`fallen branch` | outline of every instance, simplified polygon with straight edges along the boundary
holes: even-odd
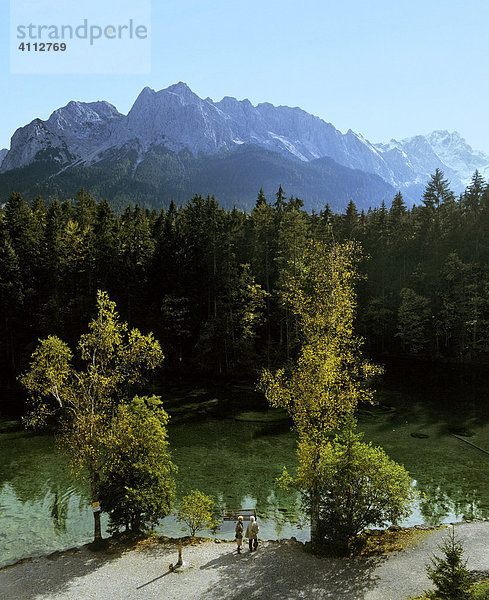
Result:
[[[489,455],[489,451],[486,450],[459,436],[453,433],[450,433],[452,436],[479,450],[484,453]]]

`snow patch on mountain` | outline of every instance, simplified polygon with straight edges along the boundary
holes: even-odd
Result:
[[[479,170],[482,176],[487,179],[489,172],[489,156],[481,152],[474,151],[461,136],[458,132],[434,131],[427,135],[419,135],[398,141],[393,139],[388,143],[375,145],[391,168],[397,175],[400,182],[404,180],[406,186],[418,188],[426,183],[437,168],[442,170],[445,176],[450,182],[451,188],[457,193],[461,193],[470,182],[475,170]]]
[[[489,173],[489,155],[479,151],[474,151],[464,138],[462,138],[458,132],[451,132],[438,130],[432,132],[427,138],[434,151],[444,164],[456,172],[465,186],[469,184],[475,171],[478,170],[483,177],[487,180]]]

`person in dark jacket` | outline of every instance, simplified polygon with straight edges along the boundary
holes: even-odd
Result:
[[[243,538],[243,533],[244,529],[243,522],[243,517],[238,515],[238,519],[235,530],[235,536],[237,544],[237,553],[239,554],[241,553],[241,549]]]

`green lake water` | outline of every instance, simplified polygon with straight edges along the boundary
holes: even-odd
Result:
[[[448,430],[465,428],[472,436],[463,438],[489,451],[489,424],[486,386],[472,383],[470,389],[459,382],[455,388],[448,379],[429,389],[408,374],[401,385],[386,385],[378,397],[392,408],[385,411],[375,409],[363,411],[359,418],[359,429],[365,432],[365,439],[382,446],[393,459],[404,464],[416,482],[421,497],[404,525],[425,523],[434,524],[489,516],[489,456],[451,435]],[[274,480],[285,464],[292,470],[295,464],[295,438],[288,430],[288,423],[255,423],[239,421],[232,417],[246,409],[238,404],[231,405],[230,418],[208,418],[170,426],[170,437],[174,461],[179,466],[178,493],[182,495],[195,488],[215,496],[221,508],[257,508],[262,538],[273,539],[294,536],[302,540],[308,540],[309,530],[303,523],[298,498],[288,496],[274,487]],[[55,451],[53,438],[18,431],[0,434],[0,565],[10,564],[24,557],[40,555],[91,541],[94,521],[89,508],[88,489],[71,478],[66,460]],[[171,517],[166,517],[158,531],[172,537],[185,534],[184,528]],[[218,537],[232,539],[234,525],[228,522],[221,525],[215,533]],[[412,433],[429,436],[424,438],[412,437]]]

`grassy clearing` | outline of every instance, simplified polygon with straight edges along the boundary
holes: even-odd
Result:
[[[363,533],[366,539],[365,545],[360,553],[361,556],[375,556],[402,551],[410,547],[411,548],[417,545],[427,536],[433,533],[434,529],[427,530],[423,530],[411,528],[404,528],[397,531],[388,530],[368,530]]]

